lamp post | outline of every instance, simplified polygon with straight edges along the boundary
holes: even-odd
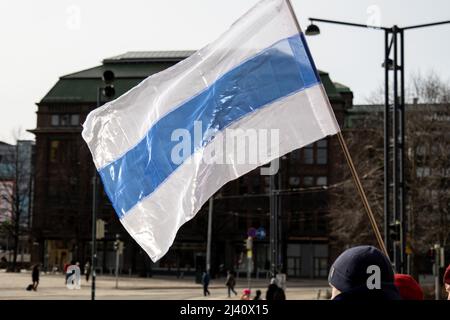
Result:
[[[307,28],[304,34],[312,36],[320,34],[320,29],[314,22],[328,23],[383,31],[385,35],[385,56],[383,65],[385,76],[384,138],[384,239],[386,248],[392,254],[394,266],[397,272],[405,273],[410,269],[406,267],[406,256],[405,251],[406,241],[405,196],[404,154],[405,142],[405,78],[404,45],[404,30],[415,29],[446,24],[450,23],[450,20],[399,28],[396,24],[390,28],[386,27],[315,18],[309,18],[311,23]],[[400,222],[399,243],[390,243],[390,229],[396,227]],[[393,71],[393,108],[389,101],[389,71]],[[390,169],[391,155],[389,150],[391,136],[393,140],[392,151],[392,175]],[[391,193],[391,180],[392,182],[392,207],[390,202]],[[389,58],[393,48],[393,59]],[[400,43],[400,51],[398,48]]]
[[[92,180],[92,227],[91,252],[92,250],[91,259],[92,276],[91,287],[91,300],[95,300],[95,291],[96,269],[97,255],[96,240],[97,236],[96,232],[97,224],[98,196],[99,198],[98,185],[98,175],[96,169],[94,165],[94,170]],[[112,98],[115,94],[115,89],[112,83],[114,81],[115,77],[113,72],[109,70],[105,70],[103,74],[102,78],[104,85],[97,88],[97,99],[96,108],[100,107],[102,103],[102,96],[108,98]]]

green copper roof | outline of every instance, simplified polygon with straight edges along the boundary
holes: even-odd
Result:
[[[172,66],[177,62],[182,60],[194,52],[192,51],[154,51],[150,52],[130,52],[117,56],[105,59],[102,65],[63,76],[59,80],[40,102],[41,104],[50,103],[95,103],[97,95],[97,88],[103,85],[102,77],[104,70],[110,70],[114,72],[115,76],[114,84],[116,91],[116,97],[121,95],[149,76],[164,70]],[[320,78],[330,99],[339,99],[343,88],[350,91],[349,88],[339,84],[333,84],[327,72],[319,71]]]
[[[338,82],[334,82],[334,85],[336,89],[339,93],[351,93],[351,92],[350,88]]]

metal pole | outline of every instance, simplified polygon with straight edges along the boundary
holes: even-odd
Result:
[[[95,300],[95,287],[96,271],[95,273],[96,263],[96,217],[97,191],[97,177],[95,172],[94,175],[92,179],[93,189],[92,213],[92,246],[91,251],[92,249],[91,260],[92,273],[91,292],[91,300]]]
[[[206,264],[206,271],[209,275],[210,272],[211,264],[211,251],[212,231],[212,223],[213,203],[213,196],[211,196],[209,200],[208,220],[207,240]]]
[[[282,211],[281,202],[281,196],[279,192],[277,192],[276,195],[276,202],[277,210],[276,215],[277,213],[277,220],[276,218],[277,224],[276,223],[277,229],[276,239],[277,249],[277,256],[278,254],[277,263],[277,270],[281,272],[282,272],[283,266],[283,249],[282,232],[282,228],[281,209]],[[282,177],[280,172],[276,175],[278,176],[277,183],[277,190],[280,190],[282,188],[281,181]],[[281,168],[281,164],[280,162],[280,166]]]
[[[398,143],[398,115],[399,111],[398,100],[398,67],[397,69],[398,62],[397,58],[398,54],[397,52],[398,44],[397,37],[398,29],[395,24],[393,27],[393,44],[394,48],[393,65],[394,74],[393,78],[394,82],[393,87],[394,92],[393,111],[393,123],[392,121],[393,129],[393,189],[393,223],[395,224],[399,217],[399,183],[398,179],[399,175],[398,168],[399,170]],[[393,259],[396,271],[400,273],[400,267],[398,253],[398,242],[394,240],[393,247]]]
[[[434,268],[435,288],[435,300],[440,300],[441,281],[440,272],[440,260],[440,245],[435,243],[434,247],[435,259]]]
[[[389,95],[389,68],[388,64],[389,56],[389,31],[385,31],[385,61],[384,65],[385,69],[385,98],[384,121],[384,239],[386,248],[389,253],[390,249],[389,232],[390,216],[390,158],[389,154],[390,150],[389,119],[390,112]]]
[[[342,21],[330,20],[325,19],[313,18],[312,17],[308,19],[312,22],[315,21],[319,22],[336,24],[348,26],[366,28],[371,29],[384,30],[388,30],[389,28],[379,26],[375,26],[363,24],[347,22]]]
[[[277,251],[277,217],[275,189],[275,181],[276,175],[274,174],[270,176],[270,235],[270,241],[271,263],[271,273],[272,277],[275,277],[277,272],[277,260],[278,256]]]
[[[400,254],[401,272],[406,273],[406,226],[405,203],[405,167],[404,163],[405,155],[405,111],[405,70],[404,47],[404,32],[400,29],[400,79],[400,101],[399,110],[400,112],[399,135],[400,144],[399,157],[399,216],[401,225],[400,226]]]
[[[116,286],[115,284],[116,289],[118,289],[119,271],[119,267],[120,249],[119,234],[116,234],[116,261],[115,268]]]
[[[92,249],[91,258],[92,277],[91,288],[91,300],[95,300],[95,294],[96,266],[97,255],[96,248],[96,227],[97,205],[97,200],[98,192],[97,194],[98,186],[97,188],[98,183],[97,172],[94,165],[94,171],[92,181],[93,188],[92,193],[92,246],[91,251]],[[101,88],[97,88],[97,108],[100,107],[101,101]]]

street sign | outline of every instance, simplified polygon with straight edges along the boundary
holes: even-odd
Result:
[[[265,228],[261,227],[257,229],[256,233],[256,237],[258,240],[262,240],[265,239],[266,235],[266,233]]]

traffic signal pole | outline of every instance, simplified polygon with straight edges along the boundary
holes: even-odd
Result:
[[[91,289],[91,300],[95,300],[95,292],[96,288],[95,284],[96,278],[96,272],[97,252],[96,243],[97,233],[96,235],[97,227],[97,221],[98,199],[99,194],[98,189],[98,175],[95,165],[94,167],[92,181],[92,222],[91,259],[92,276]],[[115,90],[112,83],[115,77],[113,72],[109,70],[105,70],[103,74],[102,79],[105,85],[104,87],[97,87],[96,107],[99,108],[102,102],[102,95],[108,98],[112,98],[115,94]]]
[[[93,185],[92,194],[92,236],[91,251],[92,249],[91,258],[92,277],[91,286],[91,300],[95,300],[95,294],[96,286],[95,288],[96,274],[96,263],[97,259],[96,244],[96,236],[97,238],[96,232],[97,222],[96,224],[98,197],[98,180],[97,171],[94,165],[94,171],[92,179],[92,187]],[[101,103],[102,88],[97,88],[97,108],[100,107]]]
[[[312,22],[317,22],[384,31],[385,37],[384,44],[385,48],[384,69],[385,78],[384,125],[384,242],[387,252],[392,253],[393,263],[397,272],[403,273],[411,271],[410,259],[407,255],[407,242],[408,226],[410,222],[406,213],[406,205],[407,199],[406,195],[405,158],[406,127],[405,118],[406,111],[405,104],[405,63],[404,36],[406,30],[416,29],[447,24],[450,24],[450,20],[400,27],[396,25],[389,27],[378,26],[331,20],[315,18],[309,18],[311,24],[306,30],[305,34],[313,36],[320,34],[320,29]],[[389,71],[393,71],[393,102],[389,100],[390,88]],[[393,49],[393,59],[390,59],[391,49]],[[287,0],[291,10],[293,12],[290,1]]]
[[[211,253],[212,233],[212,224],[213,204],[213,197],[215,196],[211,196],[209,200],[208,217],[208,223],[207,238],[207,242],[206,263],[206,271],[209,275],[210,272],[211,266]]]
[[[120,250],[120,245],[119,234],[116,234],[116,239],[114,248],[116,251],[116,258],[115,269],[115,273],[116,281],[115,288],[118,289],[119,272],[119,268]]]

